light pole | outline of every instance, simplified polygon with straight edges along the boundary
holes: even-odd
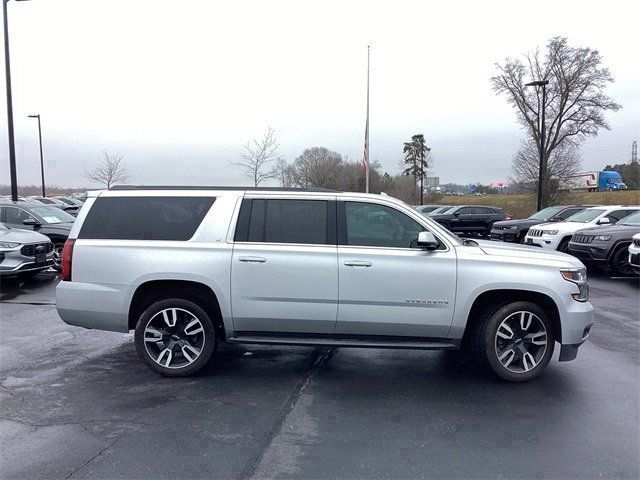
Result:
[[[528,83],[524,86],[533,86],[542,88],[542,105],[541,110],[538,114],[541,123],[540,127],[541,133],[540,137],[539,160],[539,174],[538,183],[537,206],[539,212],[542,208],[543,186],[543,177],[546,172],[545,151],[545,120],[546,98],[546,85],[549,83],[548,80],[541,80]]]
[[[12,201],[17,201],[18,196],[15,151],[13,116],[10,67],[9,44],[8,19],[7,12],[7,4],[9,0],[2,0],[3,6],[4,32],[5,65],[6,83],[7,107],[8,124],[10,175],[11,191]],[[15,0],[18,1],[28,1],[26,0]]]
[[[41,170],[42,192],[42,196],[46,198],[45,187],[44,167],[43,156],[42,140],[41,127],[41,121],[40,114],[36,114],[32,115],[28,115],[28,118],[37,118],[38,124],[39,144],[40,156]]]

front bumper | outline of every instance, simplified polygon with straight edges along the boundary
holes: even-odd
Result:
[[[593,263],[607,263],[610,247],[599,244],[586,244],[571,242],[569,242],[568,249],[568,253],[574,256],[584,262]]]
[[[560,340],[561,346],[559,361],[569,361],[576,358],[578,348],[586,341],[590,334],[594,321],[594,308],[590,302],[578,302],[570,298],[565,301],[564,308],[560,311],[561,329],[561,336]]]
[[[490,233],[490,238],[493,240],[508,242],[514,243],[519,242],[521,237],[521,233],[516,230],[502,230],[492,229]]]
[[[36,262],[35,257],[22,255],[19,248],[16,249],[4,250],[0,253],[0,276],[6,276],[17,275],[23,273],[45,270],[51,267],[54,267],[54,254],[53,252],[46,255],[44,262]]]
[[[525,238],[524,244],[527,245],[540,247],[551,250],[556,250],[561,240],[562,236],[556,235],[543,235],[540,237],[532,237],[528,235]]]

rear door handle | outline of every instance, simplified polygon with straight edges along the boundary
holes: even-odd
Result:
[[[266,258],[262,257],[252,256],[246,256],[242,257],[237,258],[240,262],[255,263],[262,263],[266,262]]]
[[[344,262],[344,265],[348,266],[359,267],[370,267],[372,266],[372,262],[366,261],[348,260]]]

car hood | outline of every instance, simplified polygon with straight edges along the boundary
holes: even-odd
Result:
[[[39,233],[27,230],[16,229],[12,229],[6,230],[0,230],[0,241],[5,242],[13,242],[23,244],[29,243],[46,242],[50,242],[49,238]]]
[[[505,227],[515,226],[522,227],[531,227],[542,222],[538,220],[522,219],[516,219],[514,220],[498,221],[493,224],[494,226]]]
[[[578,259],[570,255],[556,251],[546,250],[536,247],[514,244],[498,242],[487,240],[474,240],[485,254],[507,257],[512,257],[525,259],[530,263],[535,263],[540,260],[548,260],[566,263],[568,267],[579,268],[585,267]]]
[[[625,235],[630,238],[636,233],[640,232],[640,226],[624,225],[615,224],[613,225],[592,227],[579,230],[579,233],[583,234],[606,235],[604,234],[613,235]]]
[[[561,233],[572,233],[579,230],[594,226],[594,223],[570,222],[549,222],[536,225],[536,229],[549,230],[557,230]]]

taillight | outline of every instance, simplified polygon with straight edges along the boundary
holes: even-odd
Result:
[[[72,263],[73,252],[75,240],[73,239],[67,239],[64,245],[62,255],[62,281],[71,281]]]

